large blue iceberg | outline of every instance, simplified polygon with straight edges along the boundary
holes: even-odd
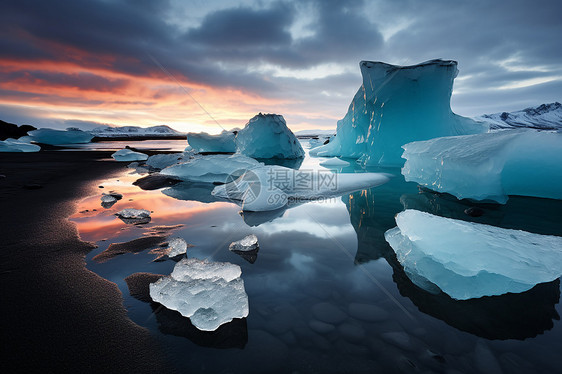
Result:
[[[562,237],[535,234],[518,230],[505,229],[487,225],[446,218],[415,210],[406,210],[396,216],[397,227],[387,231],[384,236],[395,252],[407,275],[418,286],[430,292],[437,292],[441,290],[453,298],[461,300],[508,293],[519,293],[530,289],[537,284],[554,280],[562,276]]]
[[[413,181],[438,192],[447,192],[460,199],[465,198],[476,200],[490,200],[504,204],[510,195],[519,195],[558,199],[562,198],[562,132],[527,130],[507,130],[466,136],[446,137],[404,144],[403,158],[407,160],[401,172],[407,181]]]
[[[43,144],[55,145],[78,144],[89,143],[94,136],[87,132],[85,132],[75,128],[70,128],[66,130],[57,130],[45,128],[31,131],[28,132],[31,141]]]
[[[486,124],[453,114],[450,105],[450,101],[454,78],[458,75],[457,62],[437,59],[411,66],[397,66],[379,62],[362,61],[360,65],[363,83],[353,99],[345,116],[337,125],[337,136],[329,143],[311,150],[310,155],[358,158],[366,164],[386,166],[400,166],[405,162],[401,158],[403,144],[418,140],[425,140],[437,137],[480,133],[489,129]]]
[[[209,152],[210,153],[232,153],[236,152],[236,146],[234,140],[238,129],[230,131],[224,130],[220,134],[212,135],[204,132],[200,133],[187,133],[187,142],[196,152],[201,153]]]

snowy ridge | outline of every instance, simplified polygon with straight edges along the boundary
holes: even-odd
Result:
[[[474,120],[483,121],[489,124],[491,129],[516,128],[524,127],[531,128],[549,130],[556,130],[562,128],[562,105],[558,101],[553,103],[545,104],[535,107],[530,107],[522,110],[511,112],[506,112],[491,114],[486,114],[476,117]]]
[[[90,134],[96,137],[101,138],[126,137],[182,137],[186,134],[177,131],[166,125],[159,125],[145,128],[137,126],[125,126],[119,127],[101,126],[89,131]]]

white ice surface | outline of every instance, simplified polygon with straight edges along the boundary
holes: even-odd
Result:
[[[173,272],[169,277],[165,277],[150,285],[150,295],[152,299],[170,309],[176,310],[184,316],[189,317],[194,326],[203,331],[213,331],[223,324],[231,321],[235,318],[245,318],[249,312],[248,297],[244,288],[244,281],[240,278],[241,272],[240,266],[228,263],[203,261],[193,258],[191,259],[183,259],[175,265]]]
[[[541,235],[518,230],[513,230],[441,217],[415,210],[406,210],[396,216],[397,227],[386,232],[385,237],[395,252],[406,273],[415,284],[426,289],[432,283],[454,299],[467,299],[509,293],[518,293],[528,290],[537,284],[554,280],[562,276],[562,237]]]
[[[122,149],[112,154],[112,158],[113,158],[117,161],[123,161],[127,162],[134,161],[143,161],[148,159],[148,155],[147,155],[143,153],[133,151],[129,149]]]

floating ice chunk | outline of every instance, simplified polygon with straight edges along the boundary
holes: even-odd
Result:
[[[460,199],[467,198],[478,200],[491,200],[505,204],[509,195],[519,195],[562,199],[562,133],[530,130],[506,130],[495,132],[466,136],[446,137],[405,144],[403,157],[407,160],[401,172],[407,181],[413,181],[436,191],[449,193]]]
[[[148,159],[148,155],[147,155],[143,153],[133,151],[129,149],[122,149],[112,154],[112,158],[113,158],[117,161],[128,161],[126,162],[135,161],[144,161]]]
[[[140,209],[126,208],[114,214],[125,222],[125,223],[130,224],[137,224],[148,223],[151,219],[149,211],[144,209]]]
[[[332,157],[334,158],[331,158],[321,162],[319,165],[328,167],[329,166],[342,167],[346,167],[350,165],[349,162],[347,162],[336,157]]]
[[[165,277],[150,285],[150,295],[152,299],[170,309],[176,310],[190,319],[194,326],[201,330],[208,331],[213,331],[223,324],[231,321],[235,318],[245,318],[249,312],[248,298],[244,288],[244,281],[240,278],[241,270],[239,266],[228,263],[201,261],[197,259],[183,259],[176,264],[172,273],[169,277]]]
[[[182,161],[189,159],[189,156],[184,153],[173,153],[169,154],[159,154],[148,157],[145,163],[152,169],[160,170],[172,165],[176,164]]]
[[[377,164],[385,166],[401,166],[404,161],[400,158],[402,151],[401,146],[406,143],[418,140],[424,140],[442,136],[473,134],[486,131],[488,126],[474,120],[456,115],[451,111],[450,104],[453,82],[458,73],[456,61],[431,60],[418,65],[408,66],[396,66],[380,62],[361,61],[360,66],[364,82],[353,99],[346,115],[337,125],[337,136],[326,145],[310,150],[310,155],[360,158],[366,164]]]
[[[229,250],[232,251],[248,252],[257,250],[259,247],[258,239],[255,234],[251,234],[238,241],[232,242],[229,246]]]
[[[240,153],[253,158],[280,158],[291,159],[304,157],[304,151],[297,138],[287,126],[283,116],[272,114],[262,114],[260,113],[252,118],[243,129],[239,131],[235,139],[237,150]]]
[[[188,246],[187,242],[182,238],[174,238],[169,241],[168,248],[169,250],[168,255],[169,257],[173,257],[184,254],[186,253]]]
[[[40,146],[18,139],[9,138],[3,141],[0,141],[0,152],[38,152],[41,148]]]
[[[201,153],[209,152],[210,153],[232,153],[236,152],[235,138],[236,134],[239,129],[229,131],[225,130],[215,136],[204,132],[200,133],[187,133],[187,142],[196,152]]]
[[[27,132],[28,133],[32,141],[39,143],[53,145],[76,144],[89,143],[94,136],[78,129],[69,128],[66,131],[43,128],[40,129]]]
[[[217,182],[223,183],[227,181],[229,176],[238,172],[240,176],[246,170],[261,166],[263,166],[263,164],[251,158],[238,154],[232,155],[217,155],[197,156],[185,162],[165,168],[160,173],[160,174],[178,177],[185,181],[197,181],[210,183]]]
[[[315,200],[337,196],[363,189],[374,187],[386,183],[389,179],[388,174],[378,173],[337,174],[326,170],[296,170],[274,165],[270,165],[252,169],[246,172],[239,178],[229,183],[215,187],[211,194],[215,196],[237,201],[242,203],[243,210],[254,211],[268,211],[282,208],[288,201]]]
[[[386,232],[385,237],[395,252],[406,273],[415,284],[427,289],[430,284],[436,285],[444,292],[453,298],[461,300],[508,293],[519,293],[530,289],[539,283],[552,281],[562,275],[562,237],[540,235],[518,230],[513,230],[441,217],[415,210],[407,210],[396,215],[397,227]]]
[[[101,197],[101,206],[107,209],[112,207],[117,201],[118,199],[115,197],[111,195],[103,193]]]

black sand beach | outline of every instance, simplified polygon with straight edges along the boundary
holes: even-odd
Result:
[[[97,192],[98,187],[93,181],[113,175],[125,165],[109,159],[111,152],[67,151],[42,151],[38,153],[0,153],[0,202],[1,212],[0,277],[2,304],[0,315],[0,330],[2,334],[2,372],[169,372],[158,344],[145,329],[136,325],[128,318],[117,286],[86,269],[84,256],[92,249],[92,245],[81,241],[74,225],[66,219],[76,211],[75,202],[81,198]]]

